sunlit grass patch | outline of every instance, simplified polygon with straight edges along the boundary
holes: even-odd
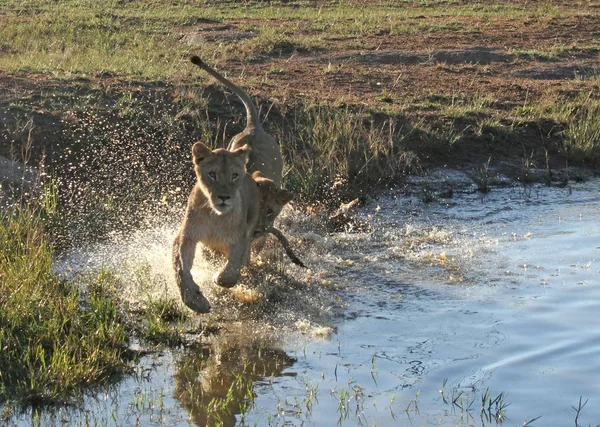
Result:
[[[176,346],[186,342],[184,335],[198,326],[198,323],[193,321],[188,314],[188,310],[183,305],[180,299],[168,293],[166,278],[161,274],[157,274],[149,263],[145,262],[135,266],[123,266],[127,270],[131,270],[126,275],[130,277],[126,280],[132,284],[133,289],[128,289],[131,293],[129,311],[133,314],[130,324],[132,330],[137,338],[143,342],[155,346]]]
[[[551,47],[544,49],[509,49],[507,52],[517,59],[524,59],[533,61],[537,60],[546,61],[557,59],[561,54],[570,49],[570,47],[563,45],[555,45]]]
[[[564,144],[564,148],[567,155],[570,159],[580,161],[589,161],[597,164],[600,160],[600,100],[588,100],[578,105],[577,103],[564,106],[560,108],[560,113],[566,120]]]
[[[506,13],[517,15],[525,13],[513,6],[495,5],[480,7],[456,4],[449,8],[446,2],[427,3],[422,7],[404,3],[393,6],[384,1],[370,1],[367,8],[362,2],[350,1],[317,4],[301,1],[279,3],[251,2],[237,3],[205,2],[201,4],[190,2],[171,3],[147,1],[112,2],[31,0],[26,2],[1,0],[0,9],[5,10],[0,22],[0,69],[15,71],[29,71],[68,75],[74,74],[97,75],[108,73],[120,76],[147,79],[174,79],[185,76],[180,62],[191,50],[203,56],[209,55],[231,60],[249,60],[261,57],[311,52],[327,48],[323,40],[329,37],[352,37],[385,34],[393,35],[442,31],[463,32],[480,32],[479,23],[467,18],[474,15],[485,17]],[[219,23],[240,29],[251,29],[252,38],[225,39],[217,43],[201,40],[189,43],[184,36],[205,23]]]
[[[138,337],[149,343],[162,345],[175,346],[184,342],[183,336],[185,332],[185,323],[188,318],[185,309],[182,308],[180,301],[164,297],[160,297],[146,301],[145,306],[136,322],[139,326],[137,329]]]
[[[147,78],[172,77],[178,68],[187,46],[179,42],[173,27],[186,22],[181,11],[166,7],[160,8],[138,2],[122,7],[114,3],[109,4],[90,2],[51,2],[40,0],[17,5],[9,1],[6,14],[0,26],[0,40],[9,41],[0,48],[6,54],[0,55],[0,68],[13,71],[22,70],[53,73],[61,75],[73,73],[84,74],[108,73]]]
[[[449,101],[449,103],[441,108],[440,113],[445,116],[455,118],[462,117],[471,113],[483,113],[488,112],[493,105],[498,101],[494,99],[486,96],[476,95],[474,97],[468,98],[457,96],[452,96]]]
[[[0,244],[3,248],[0,257],[0,359],[0,400],[14,400],[25,403],[50,403],[67,399],[76,391],[86,388],[115,374],[126,372],[128,368],[127,336],[123,321],[111,296],[116,282],[112,275],[102,271],[94,276],[65,280],[52,271],[53,250],[45,235],[39,219],[35,214],[26,210],[0,214]]]
[[[392,120],[379,124],[363,112],[349,109],[324,106],[308,106],[294,111],[287,127],[281,132],[280,139],[286,142],[284,149],[288,149],[287,155],[289,168],[286,176],[287,184],[290,188],[297,189],[306,200],[322,200],[335,194],[343,193],[350,182],[355,190],[379,182],[383,179],[389,179],[419,168],[418,158],[403,146],[405,140],[414,132],[415,128],[400,125]]]

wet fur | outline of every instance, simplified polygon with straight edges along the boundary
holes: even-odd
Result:
[[[210,312],[210,305],[193,279],[191,273],[196,247],[199,242],[206,248],[224,255],[227,260],[225,267],[215,276],[214,280],[218,285],[226,287],[234,286],[239,278],[242,266],[248,263],[250,256],[250,245],[257,224],[259,211],[260,191],[257,185],[245,171],[245,166],[248,156],[248,148],[244,147],[231,151],[220,149],[212,151],[199,142],[193,145],[192,151],[197,181],[190,194],[184,220],[172,246],[173,266],[183,302],[194,311],[201,313]],[[224,202],[220,197],[228,198]]]

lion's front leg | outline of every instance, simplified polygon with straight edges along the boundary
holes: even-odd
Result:
[[[199,313],[206,313],[210,312],[210,304],[200,290],[197,284],[195,283],[191,274],[191,268],[193,263],[197,242],[198,241],[185,237],[185,232],[181,232],[174,240],[172,248],[172,258],[177,284],[180,290],[182,300],[187,307]]]
[[[241,275],[241,268],[249,262],[250,250],[250,238],[244,236],[240,241],[232,247],[225,267],[215,276],[214,280],[217,285],[228,288],[235,286]]]

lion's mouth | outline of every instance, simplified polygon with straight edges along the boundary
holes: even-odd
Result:
[[[214,209],[217,213],[221,214],[229,212],[231,209],[231,205],[226,203],[226,202],[223,201],[219,203],[213,203],[213,211]]]

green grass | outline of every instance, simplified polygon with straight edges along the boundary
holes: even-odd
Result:
[[[594,164],[600,163],[600,101],[587,99],[582,105],[574,104],[568,104],[560,108],[566,122],[565,128],[564,149],[569,159],[576,161],[582,161]]]
[[[74,394],[114,375],[128,371],[127,333],[111,294],[116,282],[112,275],[101,271],[94,277],[84,277],[66,280],[52,271],[53,250],[45,235],[42,225],[36,214],[26,209],[0,215],[0,245],[3,249],[0,255],[0,350],[0,399],[28,403],[51,403],[67,399]]]
[[[131,361],[136,354],[129,348],[130,339],[135,338],[154,347],[177,346],[185,343],[184,335],[194,331],[207,333],[206,328],[189,318],[180,301],[159,293],[142,293],[153,285],[146,266],[140,266],[134,279],[139,287],[141,305],[131,306],[121,297],[123,281],[108,269],[101,269],[93,273],[76,273],[67,278],[53,271],[54,250],[43,225],[49,215],[42,210],[20,208],[7,213],[0,213],[0,244],[3,249],[0,255],[0,362],[0,403],[9,402],[21,404],[50,404],[72,401],[96,385],[132,371]]]
[[[144,342],[151,345],[161,347],[166,346],[175,347],[185,343],[184,335],[198,326],[188,314],[188,310],[184,307],[179,299],[174,299],[168,295],[166,282],[164,276],[153,274],[149,264],[145,263],[133,268],[133,283],[135,287],[135,293],[139,302],[138,307],[133,308],[134,313],[131,323],[132,329],[137,337]]]
[[[388,34],[427,33],[440,31],[463,32],[480,32],[479,23],[469,18],[475,16],[481,19],[508,15],[515,19],[527,19],[531,12],[512,5],[496,4],[484,5],[455,4],[448,8],[447,2],[428,2],[415,6],[414,2],[392,3],[384,1],[343,1],[315,6],[314,2],[294,2],[290,4],[251,2],[247,5],[214,1],[205,3],[182,1],[173,3],[144,0],[130,2],[79,0],[62,1],[40,0],[0,0],[0,35],[0,70],[50,73],[61,76],[110,73],[122,76],[146,79],[174,79],[188,76],[190,71],[181,66],[182,59],[192,51],[206,57],[240,60],[256,59],[263,55],[274,56],[327,49],[326,38]],[[198,33],[198,28],[209,23],[229,24],[233,19],[238,30],[246,30],[250,38],[187,42],[186,35]],[[265,25],[252,20],[269,20],[282,23]],[[239,23],[240,18],[251,23]],[[572,13],[565,8],[561,13]]]
[[[286,173],[286,185],[298,192],[305,201],[312,201],[330,199],[335,200],[351,190],[355,194],[370,185],[381,183],[382,179],[391,180],[398,176],[418,170],[420,166],[418,157],[404,147],[404,141],[415,131],[411,126],[401,127],[392,119],[379,124],[365,111],[319,105],[295,109],[279,131],[279,139],[287,143],[283,146],[289,167]]]
[[[440,113],[445,116],[453,118],[458,118],[470,114],[485,113],[489,112],[491,108],[497,101],[497,100],[477,94],[469,98],[462,96],[452,96],[448,105],[445,105],[441,108]]]

